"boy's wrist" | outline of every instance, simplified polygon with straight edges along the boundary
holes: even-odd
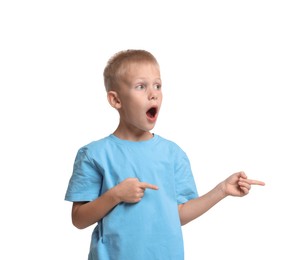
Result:
[[[228,196],[227,192],[226,191],[226,185],[224,181],[220,183],[215,187],[217,188],[218,196],[222,199]]]
[[[109,190],[110,194],[110,195],[115,203],[118,204],[122,202],[122,201],[119,195],[118,186],[114,186],[113,188]]]

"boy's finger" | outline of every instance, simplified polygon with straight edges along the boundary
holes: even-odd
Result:
[[[141,182],[140,185],[140,187],[145,189],[148,188],[149,189],[158,190],[158,187],[155,185],[143,182]]]
[[[259,185],[263,186],[266,184],[264,182],[257,180],[252,180],[248,179],[249,183],[252,185]]]

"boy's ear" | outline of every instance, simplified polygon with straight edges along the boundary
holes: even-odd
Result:
[[[109,103],[112,107],[116,109],[120,109],[121,107],[121,103],[117,92],[113,91],[108,91],[107,94],[107,98]]]

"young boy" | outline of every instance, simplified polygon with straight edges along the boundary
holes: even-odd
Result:
[[[260,181],[248,179],[244,172],[235,173],[220,183],[205,195],[198,197],[195,183],[188,158],[184,151],[175,143],[150,132],[154,128],[160,109],[162,101],[162,84],[160,74],[159,64],[152,54],[143,50],[126,50],[118,53],[110,59],[104,71],[104,81],[110,105],[118,111],[120,118],[119,124],[114,133],[102,139],[90,143],[79,149],[75,160],[73,173],[70,179],[65,199],[73,202],[72,213],[72,222],[78,228],[82,229],[97,223],[92,235],[89,256],[88,260],[184,260],[183,241],[181,227],[204,213],[217,203],[229,195],[242,197],[248,193],[252,185],[265,185]]]

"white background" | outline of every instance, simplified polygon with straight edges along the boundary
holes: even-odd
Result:
[[[110,134],[117,127],[118,115],[107,103],[102,74],[107,60],[116,52],[123,49],[138,48],[149,50],[156,56],[161,66],[164,95],[164,103],[154,132],[178,143],[189,155],[199,191],[202,195],[233,172],[244,170],[250,178],[266,181],[266,187],[253,186],[250,194],[243,198],[226,198],[203,216],[183,227],[185,243],[185,260],[226,259],[285,259],[284,246],[284,199],[285,149],[284,128],[285,16],[284,1],[252,1],[114,1],[7,1],[0,2],[0,48],[1,178],[0,193],[1,199],[0,232],[1,241],[0,259],[65,259],[86,260],[93,226],[81,231],[72,226],[70,216],[71,203],[63,200],[77,149],[86,143]]]

